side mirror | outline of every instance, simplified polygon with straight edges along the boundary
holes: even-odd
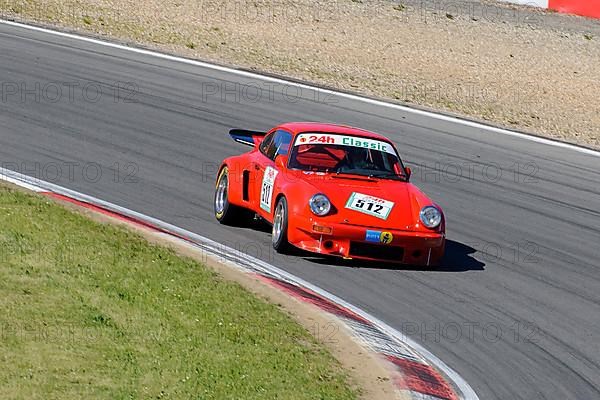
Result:
[[[288,161],[288,156],[286,155],[278,155],[275,160],[275,165],[276,169],[280,171],[284,171],[287,167]]]
[[[407,182],[410,178],[412,173],[412,171],[410,167],[404,167],[407,178]]]

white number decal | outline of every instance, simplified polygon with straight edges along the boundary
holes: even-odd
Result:
[[[346,208],[351,209],[383,219],[387,219],[394,205],[393,202],[382,199],[372,196],[354,192],[347,201]]]
[[[260,202],[260,207],[269,213],[271,210],[272,202],[272,198],[274,186],[275,179],[279,171],[271,167],[266,167],[263,178],[261,191]]]

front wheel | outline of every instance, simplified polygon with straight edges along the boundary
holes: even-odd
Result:
[[[288,206],[285,197],[281,197],[278,201],[275,210],[273,222],[272,239],[273,248],[280,253],[284,253],[290,250],[290,246],[287,238],[288,220]]]
[[[214,210],[216,219],[222,224],[230,224],[237,220],[238,222],[243,217],[242,208],[229,203],[228,197],[229,185],[228,167],[223,167],[218,177],[216,187],[214,199]]]

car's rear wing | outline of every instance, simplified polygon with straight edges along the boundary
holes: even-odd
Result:
[[[249,146],[253,147],[260,142],[267,132],[254,131],[241,129],[230,129],[229,133],[233,140],[239,143]]]

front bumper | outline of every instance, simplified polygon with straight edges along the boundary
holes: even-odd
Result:
[[[323,223],[312,218],[295,227],[296,232],[289,235],[291,244],[304,250],[316,253],[352,259],[372,260],[400,264],[423,265],[438,265],[444,253],[445,247],[445,234],[437,232],[422,232],[395,230],[390,230],[337,223]]]

